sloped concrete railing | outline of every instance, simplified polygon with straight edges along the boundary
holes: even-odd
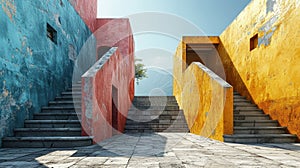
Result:
[[[133,55],[125,57],[122,57],[117,48],[113,47],[98,60],[82,77],[82,136],[93,136],[94,144],[104,139],[109,138],[113,135],[113,132],[122,132],[125,126],[127,114],[131,104],[133,97],[131,96],[134,91],[132,84],[134,84],[134,76],[132,76],[133,62],[131,62]],[[112,113],[113,109],[113,102],[118,112],[116,117]],[[117,126],[113,124],[113,119],[116,119]]]
[[[184,43],[181,43],[179,46],[174,58],[174,78],[173,85],[174,94],[180,106],[184,111],[184,114],[188,124],[191,133],[218,140],[223,141],[223,134],[233,134],[233,87],[205,66],[198,62],[193,63],[186,69],[185,62],[183,61],[186,56]]]

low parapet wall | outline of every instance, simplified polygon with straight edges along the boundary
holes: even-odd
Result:
[[[186,45],[182,42],[179,46],[174,59],[174,94],[179,103],[180,107],[184,110],[184,114],[191,132],[192,133],[203,136],[218,140],[223,141],[223,134],[233,134],[233,90],[232,86],[222,79],[209,69],[197,61],[193,63],[185,70],[186,65],[184,58],[186,57],[185,53]]]
[[[134,83],[134,76],[131,75],[132,68],[128,62],[130,60],[134,60],[127,57],[122,57],[117,48],[113,47],[82,76],[82,124],[83,130],[82,135],[93,136],[94,144],[108,138],[109,138],[113,135],[123,131],[125,126],[127,114],[133,98],[132,94],[134,91],[132,86]]]

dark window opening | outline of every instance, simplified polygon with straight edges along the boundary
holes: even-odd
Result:
[[[216,44],[187,44],[186,49],[186,57],[185,68],[184,70],[190,66],[193,62],[199,62],[204,65],[207,66],[207,64],[211,63],[216,60],[214,60],[216,54],[216,48],[219,46]]]
[[[258,47],[258,34],[254,35],[250,40],[250,51],[251,51],[256,48]]]
[[[57,44],[57,32],[51,25],[47,23],[47,36],[50,40],[56,44]]]

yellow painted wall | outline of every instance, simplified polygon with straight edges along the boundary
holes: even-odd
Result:
[[[223,141],[223,134],[233,134],[233,88],[229,84],[224,81],[203,65],[200,63],[193,63],[185,70],[185,58],[186,46],[184,42],[181,42],[178,47],[174,59],[174,69],[173,76],[174,74],[173,91],[175,96],[180,106],[183,110],[191,133],[218,140]]]
[[[221,42],[218,49],[224,65],[226,74],[226,80],[239,92],[253,101],[268,114],[274,119],[278,120],[282,126],[287,126],[289,131],[293,134],[297,134],[300,138],[300,0],[252,0],[249,4],[225,31],[221,34],[220,39]],[[250,51],[250,38],[256,34],[258,34],[259,42],[258,48]]]

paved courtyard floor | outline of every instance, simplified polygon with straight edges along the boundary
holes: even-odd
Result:
[[[141,168],[156,168],[160,167],[167,168],[183,168],[214,167],[219,168],[224,167],[228,168],[233,167],[264,167],[268,168],[277,167],[300,167],[300,144],[272,144],[250,145],[223,143],[187,133],[160,133],[156,134],[130,134],[118,135],[104,141],[97,145],[85,147],[66,149],[33,148],[29,149],[10,149],[0,148],[0,167],[21,167],[25,168],[44,167],[53,167],[57,168],[74,167],[84,167],[88,168],[92,167]]]

